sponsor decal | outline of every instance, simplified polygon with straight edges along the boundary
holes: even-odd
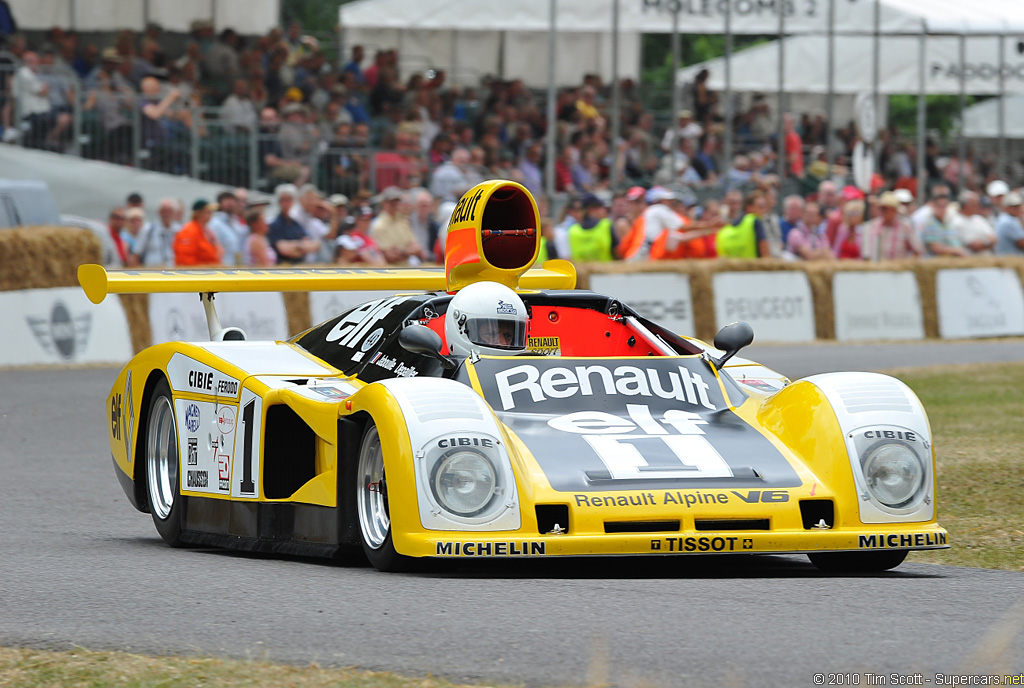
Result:
[[[502,410],[516,409],[517,403],[542,402],[551,399],[563,399],[578,396],[588,397],[606,395],[658,397],[701,406],[710,410],[717,410],[708,395],[709,386],[701,374],[680,365],[675,370],[627,365],[612,367],[598,364],[569,367],[554,366],[545,368],[542,373],[536,365],[525,364],[495,373]]]
[[[194,389],[207,392],[212,391],[213,387],[213,382],[214,376],[212,371],[194,370],[190,370],[188,374],[188,385]]]
[[[507,303],[499,299],[498,301],[496,313],[499,314],[517,315],[517,311],[514,304]]]
[[[546,543],[542,541],[506,542],[448,542],[436,542],[436,556],[461,556],[465,557],[482,556],[486,557],[497,556],[542,556],[546,554]]]
[[[229,376],[214,368],[182,354],[175,353],[168,364],[167,370],[171,388],[177,392],[191,392],[213,396],[237,398],[240,388],[240,384],[238,380]]]
[[[91,314],[87,312],[73,316],[63,302],[55,301],[48,316],[26,316],[26,320],[35,337],[46,352],[55,353],[65,360],[72,360],[77,352],[86,348],[91,328]]]
[[[392,372],[401,377],[414,377],[419,374],[417,369],[400,362],[396,359],[385,355],[380,351],[369,361],[373,364],[384,369]]]
[[[111,434],[113,439],[117,440],[121,440],[122,410],[122,394],[114,392],[111,396],[111,405],[110,409],[111,417]]]
[[[512,428],[538,462],[553,489],[564,493],[571,504],[572,494],[651,492],[660,503],[666,490],[722,492],[737,500],[729,491],[793,488],[802,483],[792,467],[766,437],[730,411],[719,382],[701,358],[647,358],[604,360],[537,357],[533,359],[485,359],[469,364],[478,376],[481,392],[501,421]]]
[[[130,463],[132,459],[132,446],[134,426],[134,414],[132,384],[132,374],[129,370],[126,380],[123,396],[124,400],[122,408],[122,425],[125,429],[124,434],[124,444],[126,459]]]
[[[367,352],[379,343],[384,335],[384,328],[378,328],[372,332],[365,338],[360,346],[360,352]]]
[[[227,493],[230,489],[230,463],[231,459],[229,455],[225,454],[218,454],[217,458],[218,464],[218,489]]]
[[[185,421],[186,427],[190,432],[194,433],[198,431],[200,423],[200,411],[198,406],[194,403],[187,406],[185,416]]]
[[[449,448],[475,446],[489,448],[493,447],[494,442],[491,438],[469,437],[453,437],[449,438],[443,438],[438,441],[437,446],[441,448]]]
[[[387,316],[393,309],[405,300],[401,296],[387,299],[373,301],[351,311],[338,321],[325,337],[326,342],[336,342],[338,346],[352,347],[370,332],[370,328],[376,323]]]
[[[781,389],[781,386],[774,385],[767,381],[760,379],[738,379],[737,382],[739,383],[766,393],[773,393]]]
[[[310,386],[308,389],[329,399],[340,400],[348,398],[351,394],[347,391],[331,387]]]
[[[208,471],[202,470],[189,470],[187,473],[187,488],[204,488],[208,487]]]
[[[590,474],[590,480],[617,480],[699,478],[727,478],[733,476],[733,470],[706,438],[702,427],[708,423],[695,413],[673,409],[665,410],[661,419],[655,419],[648,405],[626,404],[628,418],[601,411],[581,411],[550,419],[547,423],[552,429],[581,435],[607,469],[607,475]],[[667,456],[663,445],[675,461],[660,460],[654,464],[649,460],[657,456]],[[639,429],[640,434],[627,434]]]
[[[729,552],[753,549],[753,540],[749,538],[741,538],[733,536],[724,537],[718,536],[690,536],[686,537],[670,537],[651,540],[651,550],[666,552]]]
[[[915,547],[931,547],[947,544],[947,535],[943,533],[913,533],[891,534],[882,534],[860,535],[858,539],[858,547],[862,549],[903,549]]]
[[[619,507],[659,505],[670,504],[690,508],[696,505],[728,505],[733,497],[745,503],[780,503],[789,501],[789,494],[782,490],[735,490],[715,492],[685,491],[674,490],[661,492],[651,491],[613,496],[600,496],[588,494],[573,494],[576,507]]]
[[[464,222],[475,220],[475,213],[478,203],[483,192],[483,189],[476,192],[473,196],[466,195],[461,198],[454,211],[449,225],[453,225]]]
[[[187,437],[187,465],[192,466],[198,465],[198,438],[194,437]]]
[[[863,437],[867,439],[898,439],[910,442],[914,442],[918,441],[918,437],[917,433],[909,431],[887,430],[868,430],[863,433]]]
[[[527,347],[531,352],[543,355],[551,355],[556,356],[560,355],[560,337],[529,337]]]
[[[236,413],[232,407],[223,406],[218,410],[217,417],[217,426],[219,431],[223,434],[229,433],[234,430],[236,419]]]

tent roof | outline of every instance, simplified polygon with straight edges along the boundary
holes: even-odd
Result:
[[[964,112],[964,135],[971,138],[995,138],[999,137],[998,114],[998,109],[1001,105],[1004,110],[1004,134],[1007,138],[1020,139],[1024,138],[1024,122],[1017,115],[1024,107],[1024,94],[1006,96],[1002,98],[992,98],[966,108]]]
[[[1006,70],[1003,88],[1008,92],[1024,92],[1024,65],[1017,54],[1017,37],[976,36],[965,39],[966,72],[965,91],[972,94],[996,94],[1000,92],[998,73],[999,41],[1003,41],[1007,63],[1021,68]],[[792,93],[828,93],[828,39],[824,35],[789,36],[784,40],[785,68],[783,90]],[[879,42],[879,91],[884,94],[917,94],[920,88],[919,52],[921,38],[913,36],[890,36]],[[874,37],[869,35],[843,36],[836,36],[833,87],[834,93],[853,94],[873,91]],[[778,89],[779,41],[773,41],[733,53],[731,67],[731,89],[737,92],[772,92]],[[925,42],[925,91],[931,94],[956,94],[960,92],[959,36],[928,36]],[[700,70],[709,70],[708,87],[714,90],[724,90],[725,58],[718,58],[681,69],[677,74],[677,84],[691,83]]]
[[[475,31],[548,31],[550,0],[507,0],[501,3],[485,3],[478,0],[358,0],[339,7],[340,22],[344,28],[379,28]],[[971,3],[958,0],[881,0],[881,31],[888,34],[919,33],[923,27],[930,33],[964,33],[1024,32],[1024,3],[1019,0],[987,0],[983,3]],[[671,6],[680,5],[679,28],[682,33],[724,33],[725,17],[721,7],[726,3],[674,3],[670,0],[620,0],[620,31],[635,33],[671,33],[673,21]],[[762,34],[776,31],[778,22],[775,6],[780,5],[794,8],[786,18],[785,33],[827,33],[827,2],[802,0],[793,3],[735,2],[730,20],[732,32],[739,34]],[[557,31],[562,32],[611,32],[613,0],[557,0]],[[875,3],[871,0],[835,0],[835,30],[839,33],[865,33],[873,30]]]

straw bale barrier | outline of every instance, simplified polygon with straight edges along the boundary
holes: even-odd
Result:
[[[855,261],[793,262],[770,259],[745,260],[731,259],[662,261],[641,263],[594,263],[578,265],[578,288],[589,288],[592,274],[675,273],[689,276],[696,335],[710,342],[714,337],[716,328],[712,282],[713,275],[720,272],[770,271],[802,271],[807,275],[813,299],[816,335],[820,339],[835,339],[832,282],[836,272],[867,271],[911,271],[919,286],[925,335],[931,339],[939,336],[936,294],[936,274],[938,270],[953,268],[1008,268],[1014,270],[1024,284],[1024,257],[976,257],[967,259],[941,258],[870,263]],[[77,271],[79,264],[101,262],[102,248],[98,238],[88,230],[70,227],[24,227],[0,230],[0,291],[78,286]],[[151,344],[148,294],[120,296],[130,327],[133,348],[138,352]],[[312,326],[308,293],[288,292],[283,295],[290,333],[299,333]]]
[[[984,256],[968,258],[935,258],[869,263],[855,260],[811,262],[768,259],[699,259],[637,263],[593,263],[578,265],[578,288],[590,289],[590,276],[594,274],[675,273],[689,275],[696,334],[701,339],[712,341],[716,331],[712,285],[712,276],[719,272],[738,272],[801,271],[807,274],[813,298],[816,335],[818,339],[835,339],[835,321],[833,309],[833,276],[838,272],[867,271],[911,271],[917,281],[921,296],[922,314],[926,338],[938,338],[939,332],[936,293],[936,274],[938,270],[954,268],[1011,268],[1024,283],[1024,257]]]

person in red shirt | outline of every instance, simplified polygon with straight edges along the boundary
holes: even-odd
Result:
[[[804,174],[803,142],[795,127],[795,122],[791,113],[784,114],[785,142],[785,152],[788,170],[791,175],[797,178],[802,178]]]
[[[204,199],[199,199],[192,205],[192,220],[184,225],[176,235],[173,244],[176,266],[217,265],[221,264],[223,256],[223,249],[213,231],[207,225],[217,205],[209,202]]]

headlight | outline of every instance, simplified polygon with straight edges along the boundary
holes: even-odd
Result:
[[[878,501],[887,506],[895,508],[906,506],[918,492],[922,485],[924,473],[921,463],[915,453],[907,445],[896,443],[885,443],[875,448],[868,453],[863,462],[863,469],[869,490]]]
[[[486,508],[494,496],[497,480],[495,470],[490,460],[476,451],[460,450],[451,453],[441,458],[436,467],[432,481],[433,491],[440,504],[446,509],[459,516],[472,516]]]

